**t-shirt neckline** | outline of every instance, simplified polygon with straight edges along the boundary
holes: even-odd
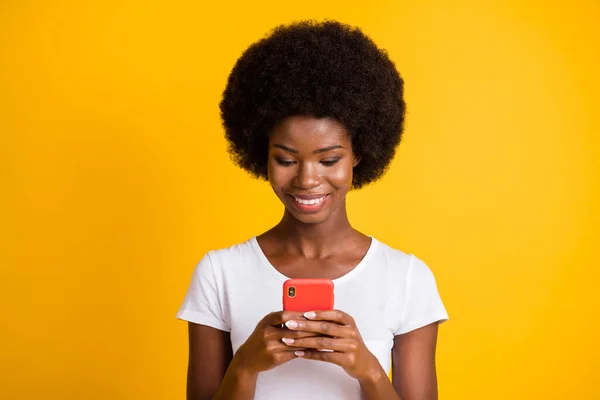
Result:
[[[361,272],[368,264],[376,251],[380,241],[369,235],[371,239],[371,243],[364,256],[354,268],[345,274],[332,280],[335,286],[350,280]],[[290,278],[280,272],[273,266],[264,253],[258,243],[256,235],[250,239],[251,246],[261,261],[261,263],[274,277],[283,282]]]

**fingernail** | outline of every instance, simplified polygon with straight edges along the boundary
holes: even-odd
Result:
[[[285,323],[286,326],[291,329],[299,327],[298,326],[298,322],[294,321],[295,320],[290,320]]]
[[[282,338],[282,341],[286,344],[292,344],[294,343],[294,339],[292,338]]]
[[[307,312],[303,314],[305,318],[310,319],[316,318],[316,313],[311,311],[312,312]]]
[[[305,353],[303,352],[305,351],[295,351],[294,354],[298,357],[303,357]]]

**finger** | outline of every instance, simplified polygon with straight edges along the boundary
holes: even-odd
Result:
[[[261,322],[266,325],[269,325],[278,327],[280,326],[289,320],[296,319],[305,319],[301,312],[285,311],[274,312],[270,313],[266,316],[265,316]]]
[[[280,339],[283,338],[289,338],[296,339],[308,337],[312,337],[321,336],[317,333],[311,332],[306,332],[302,331],[292,330],[285,328],[274,328],[276,333],[275,334],[276,337]]]
[[[286,344],[283,340],[273,342],[266,345],[266,350],[270,353],[275,355],[279,358],[278,353],[292,353],[298,350],[307,350],[306,347],[293,347]]]
[[[355,322],[353,318],[348,314],[340,310],[324,310],[322,311],[312,311],[304,313],[303,316],[309,320],[318,321],[330,321],[335,322],[341,325],[349,325],[354,326]]]
[[[353,341],[346,339],[336,339],[328,337],[319,336],[319,337],[304,338],[298,339],[284,338],[282,340],[287,346],[321,350],[327,350],[339,352],[350,352],[356,349],[356,346]]]
[[[349,365],[348,358],[344,353],[334,352],[329,352],[313,350],[306,350],[301,352],[301,356],[297,354],[297,356],[302,358],[320,361],[332,363],[340,366],[345,367]]]
[[[279,365],[283,364],[293,359],[301,357],[303,354],[304,356],[305,351],[301,349],[292,349],[294,350],[284,351],[276,354],[275,357],[275,362]]]
[[[286,323],[286,326],[291,330],[309,332],[335,337],[353,337],[353,328],[349,326],[343,326],[337,323],[329,321],[319,321],[297,320],[291,320]]]
[[[302,348],[298,346],[291,347],[285,342],[288,340],[293,341],[294,343],[295,339],[288,339],[286,337],[286,341],[282,339],[269,340],[265,342],[264,346],[267,353],[276,354],[284,352],[292,352],[298,350],[303,350],[306,348]]]

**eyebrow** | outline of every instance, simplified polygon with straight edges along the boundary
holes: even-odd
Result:
[[[340,145],[334,145],[324,148],[318,149],[312,152],[314,153],[314,154],[327,152],[328,151],[339,148],[344,149],[344,147]],[[291,153],[297,154],[300,152],[297,150],[293,149],[281,144],[274,144],[273,147],[277,147]]]

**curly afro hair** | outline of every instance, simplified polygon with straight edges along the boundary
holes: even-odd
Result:
[[[353,171],[352,189],[357,189],[380,178],[384,174],[394,155],[403,131],[406,106],[403,97],[403,81],[386,51],[378,48],[374,42],[357,28],[334,21],[317,22],[310,20],[276,27],[270,34],[250,46],[237,61],[230,75],[220,103],[221,116],[232,161],[258,178],[267,180],[268,140],[270,131],[278,121],[293,115],[305,115],[317,118],[330,117],[342,123],[351,135],[353,151],[361,160]]]

